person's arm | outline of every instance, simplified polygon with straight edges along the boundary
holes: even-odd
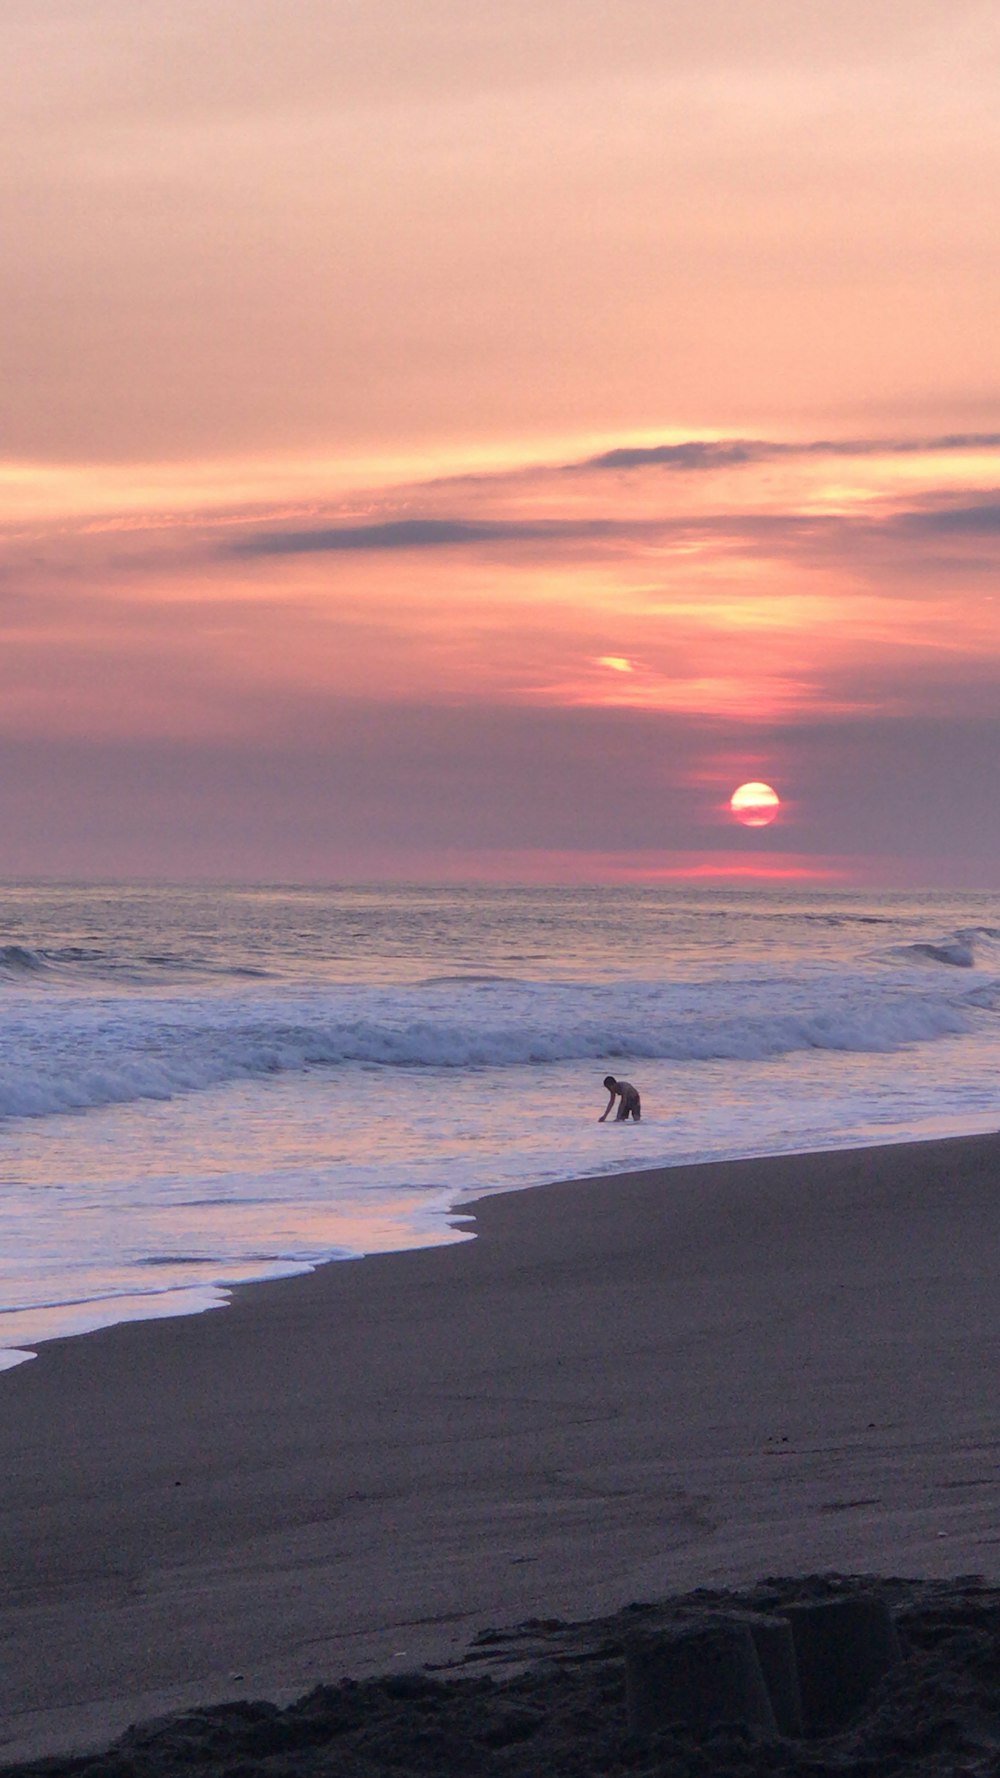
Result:
[[[616,1093],[613,1090],[610,1094],[609,1101],[604,1114],[597,1121],[604,1122],[615,1104]]]

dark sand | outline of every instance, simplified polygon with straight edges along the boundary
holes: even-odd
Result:
[[[997,1383],[1000,1291],[1000,1138],[990,1136],[870,1150],[649,1172],[566,1184],[480,1202],[475,1242],[325,1267],[308,1278],[239,1290],[230,1309],[186,1320],[128,1326],[42,1347],[38,1359],[0,1377],[3,1498],[0,1519],[0,1762],[100,1745],[137,1720],[235,1696],[289,1702],[313,1686],[456,1660],[482,1629],[535,1617],[581,1619],[698,1586],[748,1586],[762,1574],[847,1573],[1000,1577],[1000,1388]]]
[[[747,1593],[700,1591],[583,1623],[534,1620],[504,1635],[487,1631],[455,1666],[320,1685],[290,1705],[240,1698],[137,1725],[104,1751],[5,1767],[11,1778],[766,1778],[995,1778],[1000,1766],[1000,1592],[974,1583],[808,1577],[763,1582]],[[741,1635],[753,1621],[785,1631],[793,1676],[788,1687],[751,1655],[770,1721],[744,1720],[722,1713],[692,1721],[689,1692],[672,1691],[651,1723],[630,1720],[628,1669],[631,1650],[648,1651],[734,1623]],[[806,1670],[812,1689],[799,1685],[791,1624],[780,1615],[829,1606],[840,1616],[860,1599],[882,1610],[892,1647],[877,1673],[857,1669],[865,1639],[835,1639]],[[805,1696],[825,1711],[821,1724],[804,1713]]]

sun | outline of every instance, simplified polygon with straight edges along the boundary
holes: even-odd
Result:
[[[754,827],[767,826],[775,820],[781,808],[781,801],[775,790],[768,784],[756,780],[741,785],[732,793],[729,806],[734,818],[744,825]]]

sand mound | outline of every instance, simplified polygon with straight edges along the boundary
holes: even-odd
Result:
[[[750,1778],[750,1774],[856,1775],[994,1774],[1000,1771],[1000,1592],[969,1578],[944,1583],[826,1576],[764,1581],[746,1593],[701,1590],[579,1624],[537,1619],[510,1630],[484,1631],[460,1662],[441,1669],[319,1687],[288,1708],[242,1699],[132,1728],[108,1752],[4,1768],[5,1778],[181,1778],[181,1773],[222,1778],[418,1778],[668,1778]],[[730,1720],[732,1651],[752,1666],[753,1720]],[[712,1670],[703,1663],[724,1645],[726,1660]],[[743,1670],[731,1697],[748,1697]],[[637,1713],[636,1673],[645,1690]],[[675,1685],[678,1659],[688,1679]]]

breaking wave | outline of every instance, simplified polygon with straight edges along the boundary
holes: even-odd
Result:
[[[900,962],[934,963],[952,967],[972,969],[1000,964],[1000,930],[987,926],[960,930],[935,941],[920,941],[891,947],[886,956]]]
[[[930,990],[910,970],[905,977],[860,973],[679,983],[533,983],[477,979],[412,987],[354,987],[276,992],[251,985],[199,997],[68,998],[19,1015],[0,1075],[0,1117],[39,1116],[144,1099],[163,1099],[235,1081],[344,1065],[446,1069],[530,1066],[579,1060],[656,1059],[685,1063],[718,1060],[762,1061],[801,1050],[883,1053],[969,1031],[994,1005],[989,983],[962,994]]]
[[[20,944],[9,943],[0,946],[0,980],[5,976],[13,978],[40,973],[46,967],[44,958],[40,953]]]

